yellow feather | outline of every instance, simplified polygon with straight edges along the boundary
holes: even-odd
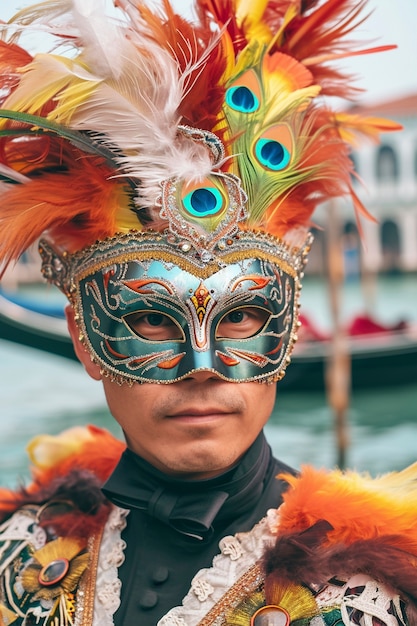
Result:
[[[125,204],[117,204],[117,211],[115,216],[117,231],[119,232],[126,233],[132,230],[142,230],[142,226],[139,221],[135,212],[131,210],[130,206]]]
[[[226,617],[225,626],[247,626],[251,623],[251,619],[255,613],[264,607],[269,607],[273,613],[274,608],[278,609],[282,609],[287,612],[292,623],[297,620],[306,619],[311,619],[319,613],[319,610],[313,595],[309,590],[302,586],[289,583],[282,584],[274,581],[269,584],[266,593],[262,591],[257,591],[253,593],[239,604],[236,608],[230,611]]]
[[[71,560],[69,570],[65,578],[61,581],[61,585],[64,591],[68,593],[74,591],[81,576],[87,568],[89,564],[90,559],[88,554],[82,554],[77,557]]]
[[[282,40],[285,32],[288,25],[294,18],[298,14],[299,10],[295,3],[289,4],[289,6],[284,16],[282,23],[280,27],[274,36],[269,43],[268,48],[268,53],[275,45],[278,47],[282,44]]]
[[[262,19],[266,8],[268,4],[268,0],[257,0],[257,2],[253,2],[253,0],[236,0],[236,13],[238,24],[241,25],[244,20],[248,19],[252,22],[260,22]]]
[[[264,54],[265,48],[260,42],[255,41],[250,44],[244,48],[237,58],[234,73],[230,78],[230,82],[237,79],[242,73],[246,71],[250,68],[258,66],[261,62],[262,55]]]
[[[238,25],[243,28],[247,41],[255,41],[268,43],[272,39],[272,34],[270,29],[265,22],[262,21],[263,16],[269,0],[258,0],[255,2],[252,0],[238,0],[236,4],[236,16]]]
[[[221,83],[226,84],[231,77],[231,76],[235,75],[236,67],[233,42],[228,32],[224,31],[220,39],[220,44],[222,48],[222,57],[226,62],[226,66],[222,76]]]
[[[100,81],[97,77],[91,75],[83,64],[79,64],[72,60],[55,55],[40,54],[35,57],[33,61],[23,69],[23,74],[18,87],[9,97],[4,104],[4,108],[34,114],[39,114],[42,108],[48,103],[55,100],[59,96],[59,106],[48,115],[48,119],[58,121],[62,123],[67,123],[73,113],[75,107],[82,101],[86,100],[91,93],[95,90]]]
[[[78,80],[74,77],[71,82],[62,92],[59,97],[58,105],[46,118],[50,120],[65,125],[69,125],[73,116],[76,112],[78,107],[88,100],[91,95],[99,84],[99,81],[92,82],[88,82],[84,80]]]
[[[401,505],[417,502],[417,462],[401,471],[388,473],[375,478],[368,475],[361,475],[354,472],[347,472],[347,476],[355,482],[358,486],[361,485],[368,490],[373,491],[377,494],[383,494],[384,497],[395,497]]]
[[[311,99],[315,97],[320,91],[320,87],[315,85],[310,87],[286,94],[283,92],[282,97],[273,99],[269,98],[269,105],[264,112],[263,125],[266,127],[293,111],[301,112],[307,107]]]
[[[240,603],[236,609],[230,611],[225,620],[225,626],[249,626],[251,618],[255,612],[265,605],[265,597],[263,592],[257,591]]]
[[[340,134],[345,141],[355,147],[359,144],[360,135],[365,136],[378,143],[380,132],[401,130],[402,126],[396,122],[384,118],[374,117],[373,116],[365,117],[363,115],[353,114],[346,112],[336,112],[335,119],[337,123]]]

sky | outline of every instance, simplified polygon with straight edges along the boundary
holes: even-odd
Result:
[[[347,59],[340,62],[342,66],[358,77],[357,85],[366,88],[367,94],[360,97],[361,102],[377,103],[384,100],[389,100],[409,94],[417,92],[417,0],[368,0],[368,11],[372,11],[371,16],[357,32],[357,38],[369,42],[373,45],[398,44],[398,49],[373,55],[362,56],[355,59]],[[6,20],[17,10],[33,3],[33,0],[0,0],[0,19]],[[190,10],[191,0],[172,0],[177,9],[187,17],[192,15]]]

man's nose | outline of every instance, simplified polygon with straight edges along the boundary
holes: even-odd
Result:
[[[217,372],[218,368],[214,361],[214,356],[210,350],[200,351],[193,351],[192,365],[189,377],[197,379],[202,382],[207,379],[214,378],[220,378]]]
[[[217,372],[207,369],[200,369],[198,370],[194,370],[190,372],[190,374],[185,378],[189,380],[193,380],[199,383],[203,383],[210,380],[222,380]]]

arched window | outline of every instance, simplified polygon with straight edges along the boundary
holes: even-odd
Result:
[[[399,175],[397,157],[393,148],[388,145],[381,145],[377,152],[376,171],[376,177],[379,182],[392,182],[397,180]]]
[[[360,238],[356,224],[352,222],[348,222],[344,224],[342,238],[343,254],[345,279],[355,278],[360,274],[361,268],[361,253]]]
[[[389,272],[398,270],[400,263],[401,244],[399,230],[397,224],[391,220],[387,220],[382,223],[381,232],[381,243],[383,258],[383,269]]]

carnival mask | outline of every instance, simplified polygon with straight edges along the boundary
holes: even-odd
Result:
[[[73,262],[71,270],[72,280],[71,296],[85,343],[96,361],[113,377],[143,382],[170,383],[180,380],[199,370],[208,370],[225,380],[239,382],[262,380],[276,380],[283,376],[296,336],[300,269],[304,262],[302,253],[292,259],[292,264],[279,259],[274,261],[261,258],[259,240],[252,240],[254,257],[240,258],[244,249],[250,247],[251,235],[242,233],[227,252],[228,264],[220,259],[200,266],[194,259],[174,250],[161,236],[137,233],[118,237],[93,247],[90,253],[83,252],[79,264]],[[43,242],[43,255],[45,260],[47,247]],[[270,243],[265,239],[265,252]],[[274,252],[278,248],[274,240]]]

